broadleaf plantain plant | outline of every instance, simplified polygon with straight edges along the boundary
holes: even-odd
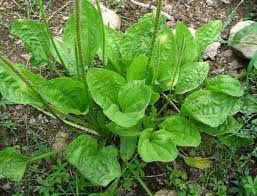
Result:
[[[41,0],[39,6],[43,19],[42,23],[36,21],[24,19],[15,21],[12,26],[12,33],[20,38],[31,55],[30,63],[34,66],[44,66],[51,65],[53,58],[65,68],[65,72],[61,75],[57,68],[58,77],[48,80],[41,76],[30,71],[20,64],[13,64],[0,54],[0,92],[5,99],[18,104],[30,105],[63,122],[84,130],[85,134],[77,137],[65,148],[34,157],[24,157],[12,147],[0,151],[0,178],[7,178],[17,181],[21,180],[28,163],[60,152],[65,151],[68,162],[77,168],[79,172],[94,184],[104,186],[122,175],[120,163],[127,164],[134,154],[139,154],[144,162],[150,162],[156,161],[167,162],[175,160],[180,153],[176,146],[189,147],[198,146],[201,142],[200,132],[204,132],[222,139],[232,137],[240,125],[233,117],[240,109],[241,105],[240,97],[245,94],[239,82],[228,75],[221,75],[207,80],[209,69],[209,64],[201,60],[202,55],[207,46],[213,42],[219,40],[222,25],[221,21],[212,21],[199,28],[194,35],[189,30],[183,22],[178,22],[174,30],[166,26],[165,19],[160,14],[162,1],[159,1],[157,13],[147,14],[137,23],[129,27],[124,33],[116,31],[104,25],[98,3],[96,7],[87,0],[75,0],[75,10],[68,20],[62,38],[54,38],[49,29]],[[111,141],[114,136],[120,136],[120,143],[115,146]],[[175,109],[172,113],[164,112],[169,104]],[[96,65],[95,59],[102,61]],[[116,146],[120,146],[119,152]]]

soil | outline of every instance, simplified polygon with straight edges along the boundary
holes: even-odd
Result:
[[[34,149],[29,147],[36,145],[35,141],[41,142],[41,144],[45,144],[50,148],[58,131],[68,132],[67,127],[62,126],[59,122],[46,116],[35,109],[27,106],[13,105],[8,105],[7,109],[3,109],[0,103],[0,120],[11,120],[16,123],[16,129],[14,133],[9,130],[0,130],[0,149],[9,146],[20,146],[22,151],[26,147],[30,150],[24,151],[29,155]],[[196,28],[211,20],[220,19],[225,22],[229,18],[232,11],[240,1],[238,0],[230,0],[227,5],[221,0],[213,0],[208,5],[206,0],[166,0],[164,9],[163,10],[175,18],[167,23],[172,27],[174,26],[176,21],[183,21],[190,27]],[[28,8],[23,0],[6,0],[1,6],[1,0],[0,1],[0,50],[10,59],[14,62],[29,65],[28,61],[29,57],[21,42],[10,33],[10,25],[15,20],[29,17],[33,19],[39,19],[38,11],[35,6]],[[221,73],[238,74],[246,67],[247,61],[241,59],[234,55],[227,45],[223,44],[219,50],[218,54],[214,60],[208,60],[212,66],[212,73],[215,74]],[[62,33],[64,25],[72,9],[72,4],[67,4],[67,0],[54,0],[50,1],[45,1],[48,16],[54,15],[49,22],[52,31],[54,35],[58,36]],[[122,20],[122,26],[121,30],[123,31],[131,24],[137,21],[143,15],[149,11],[148,9],[139,7],[135,5],[128,0],[121,3],[116,4],[109,0],[103,2],[110,8],[116,11]],[[162,188],[167,186],[168,175],[165,175],[167,165],[157,163],[148,165],[145,170],[147,176],[144,180],[152,192],[158,191]],[[228,39],[228,33],[231,26],[240,20],[248,17],[252,13],[257,13],[257,0],[246,0],[243,4],[232,17],[232,21],[224,31],[222,36],[224,40]],[[171,166],[175,166],[189,171],[191,181],[197,178],[199,172],[184,165],[180,159],[177,164],[175,161]],[[143,195],[145,194],[141,187],[137,185],[134,190],[125,195]],[[11,195],[12,189],[2,190],[1,185],[6,185],[6,181],[0,180],[0,195]],[[31,195],[30,189],[32,185],[26,185],[22,188],[27,195]],[[32,68],[36,72],[42,72],[41,68]],[[150,1],[140,1],[146,3]],[[31,138],[36,138],[34,142]],[[68,5],[61,9],[66,4]]]

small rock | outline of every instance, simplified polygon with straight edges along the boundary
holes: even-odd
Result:
[[[166,13],[171,14],[172,14],[172,12],[173,8],[171,4],[166,4],[168,5],[165,5],[163,9]]]
[[[107,8],[107,7],[100,3],[100,6],[102,14],[104,25],[108,26],[114,29],[119,30],[121,26],[121,20],[119,16],[113,11]],[[91,0],[91,2],[95,4],[95,0]]]
[[[236,60],[231,61],[233,62],[228,63],[229,65],[229,69],[232,70],[236,70],[244,68],[244,67],[239,61],[235,59]]]
[[[206,49],[204,53],[203,57],[206,61],[208,59],[215,60],[215,58],[218,53],[218,49],[220,48],[221,44],[220,42],[215,42],[211,44],[206,48]]]
[[[254,23],[254,21],[248,20],[246,21],[242,21],[238,22],[235,26],[234,25],[230,31],[230,39],[231,41],[234,37],[236,33],[245,28],[249,26]]]
[[[223,53],[223,55],[225,58],[229,58],[233,56],[233,51],[231,49],[227,49],[229,50],[225,50]]]
[[[19,55],[26,61],[29,61],[30,57],[30,55],[28,54],[23,54]]]
[[[170,190],[162,189],[164,190],[160,190],[156,192],[154,196],[177,196],[177,195],[176,191],[172,190]]]
[[[257,51],[257,44],[256,46],[257,40],[257,33],[253,32],[253,33],[246,36],[241,39],[239,43],[236,43],[232,45],[232,48],[241,56],[245,58],[250,59],[254,56]],[[236,33],[245,28],[249,26],[253,23],[255,23],[252,21],[243,21],[238,23],[231,29],[230,34],[230,40],[233,41],[233,39]],[[251,44],[251,43],[255,43],[256,44]]]
[[[67,16],[63,16],[62,19],[64,21],[66,21],[70,18]]]
[[[8,8],[9,3],[7,1],[3,3],[0,7],[0,11],[2,11]]]
[[[225,4],[230,4],[230,0],[220,0]]]
[[[65,147],[67,145],[67,141],[69,137],[69,134],[65,132],[60,131],[60,132],[57,133],[55,139],[55,141],[52,146],[54,149],[59,149]]]
[[[206,2],[207,6],[211,6],[210,7],[214,5],[214,2],[211,0],[206,0]]]

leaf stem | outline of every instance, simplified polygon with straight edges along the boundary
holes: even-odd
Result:
[[[67,120],[64,119],[62,120],[64,123],[73,127],[81,130],[91,134],[94,135],[99,135],[99,133],[89,128],[88,128],[85,126],[85,122],[82,123],[84,123],[82,127],[80,124],[79,124],[72,122],[73,121],[74,121],[75,118],[73,117],[74,118],[70,119],[71,121]],[[37,109],[43,113],[53,118],[55,118],[55,116],[54,116],[50,113],[39,108],[35,107]]]
[[[149,196],[153,196],[153,195],[147,186],[140,177],[136,177],[137,181],[139,182],[142,187],[146,192]]]
[[[19,70],[15,68],[15,66],[0,53],[0,60],[6,65],[28,86],[32,91],[37,98],[42,102],[46,109],[54,115],[58,120],[62,121],[54,112],[51,107],[48,103],[41,95],[33,84],[22,74]]]
[[[163,96],[170,104],[179,114],[180,112],[180,110],[178,108],[168,96],[163,93],[162,94]]]
[[[35,161],[46,158],[47,157],[55,155],[65,150],[67,148],[60,148],[62,149],[57,149],[43,154],[36,156],[34,156],[29,159],[30,162]]]

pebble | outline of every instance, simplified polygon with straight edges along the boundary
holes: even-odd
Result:
[[[157,191],[154,196],[177,196],[177,194],[175,190],[171,190],[163,189],[158,191]]]
[[[215,60],[215,56],[216,57],[218,53],[218,49],[220,48],[221,44],[220,42],[215,42],[211,44],[206,48],[206,49],[203,56],[203,59],[206,60],[208,59]]]
[[[225,4],[230,4],[230,0],[220,0]]]
[[[214,4],[213,0],[206,0],[207,7],[208,5],[210,7],[214,5]]]

